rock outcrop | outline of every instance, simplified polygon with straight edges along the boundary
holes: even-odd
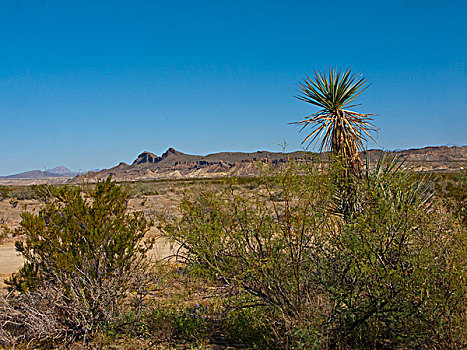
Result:
[[[263,151],[249,153],[235,152],[226,152],[211,154],[205,156],[185,154],[170,147],[166,152],[159,156],[149,152],[142,152],[131,165],[122,162],[116,167],[84,175],[88,180],[93,181],[106,178],[111,174],[116,181],[129,181],[182,178],[202,178],[236,176],[253,176],[258,174],[258,163],[264,163],[277,166],[284,162],[292,159],[297,162],[314,162],[323,163],[327,161],[327,155],[301,151],[289,153],[278,153]],[[445,171],[456,171],[467,168],[467,146],[457,147],[450,147],[443,146],[397,151],[370,150],[362,153],[362,158],[369,157],[370,164],[374,164],[383,153],[388,153],[393,156],[405,158],[405,166],[418,171],[440,172]],[[76,177],[73,182],[81,181]]]

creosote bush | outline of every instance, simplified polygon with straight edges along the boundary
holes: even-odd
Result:
[[[16,243],[16,250],[23,255],[25,262],[20,271],[7,281],[11,292],[1,305],[0,316],[0,344],[5,346],[27,341],[38,346],[59,341],[64,344],[80,339],[86,339],[118,322],[122,314],[123,304],[133,305],[147,293],[152,279],[150,268],[146,255],[154,242],[143,238],[152,224],[139,212],[129,214],[127,210],[128,194],[109,179],[86,191],[79,187],[51,188],[47,202],[38,214],[23,212],[20,228],[16,230],[15,235],[24,235],[24,239]]]
[[[312,166],[291,164],[284,166],[278,174],[267,174],[255,192],[228,190],[221,194],[209,192],[192,194],[184,199],[181,205],[182,216],[174,216],[161,225],[166,234],[180,245],[178,257],[190,267],[222,283],[230,292],[232,305],[238,308],[257,308],[269,322],[268,332],[275,338],[274,345],[280,348],[412,348],[459,348],[465,345],[466,286],[464,257],[467,238],[465,228],[458,219],[450,215],[436,199],[432,198],[431,183],[401,169],[394,161],[382,160],[374,170],[368,170],[360,182],[350,179],[358,208],[352,216],[339,215],[340,198],[336,198],[341,169],[330,168],[321,173]]]

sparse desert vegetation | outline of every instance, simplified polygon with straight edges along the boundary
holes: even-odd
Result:
[[[24,267],[10,285],[10,294],[2,294],[2,344],[29,347],[64,347],[64,338],[70,340],[70,346],[137,348],[143,346],[166,348],[181,346],[196,348],[393,348],[460,348],[465,345],[465,265],[466,228],[463,214],[465,195],[465,173],[447,174],[434,178],[434,185],[421,175],[397,168],[390,162],[364,177],[356,192],[361,208],[349,222],[336,214],[335,179],[340,173],[333,168],[324,174],[311,165],[292,164],[265,172],[263,177],[142,182],[124,184],[125,191],[116,190],[115,197],[126,203],[125,212],[144,211],[146,219],[155,219],[155,225],[145,237],[163,236],[181,247],[176,256],[161,260],[143,275],[130,268],[124,275],[132,280],[152,273],[152,281],[144,291],[137,292],[128,286],[108,319],[97,317],[88,331],[86,312],[100,312],[86,300],[86,292],[109,306],[97,291],[73,284],[72,276],[79,277],[58,254],[48,253],[29,260],[53,265],[54,274],[64,273],[63,285],[54,285],[53,278],[37,279],[37,269]],[[30,192],[27,210],[17,231],[23,250],[34,247],[31,240],[41,220],[63,210],[80,211],[80,205],[67,208],[58,201],[52,211],[42,188],[22,188],[22,192]],[[59,320],[70,307],[85,319],[67,333]],[[70,200],[81,191],[94,191],[93,186],[81,190],[77,187],[56,189]],[[19,199],[14,209],[8,196],[0,202],[16,214],[28,199]],[[81,291],[83,298],[66,296],[72,286]],[[28,274],[31,281],[45,283],[34,288],[23,280]],[[35,324],[30,321],[28,313],[35,312]],[[118,188],[112,183],[101,183],[97,185]],[[95,249],[101,249],[102,240],[97,240]],[[104,218],[108,207],[98,216]],[[10,226],[9,236],[15,230]]]
[[[255,164],[261,176],[127,182],[117,184],[109,177],[101,181],[69,185],[0,187],[3,232],[2,239],[14,244],[24,260],[22,267],[8,278],[0,300],[0,346],[6,348],[220,349],[459,349],[467,347],[467,293],[465,255],[467,240],[465,171],[436,176],[403,168],[403,160],[382,155],[374,161],[360,159],[364,139],[375,129],[369,115],[345,110],[366,88],[365,79],[331,69],[328,74],[318,72],[301,85],[302,99],[323,109],[299,122],[314,127],[304,141],[317,138],[323,150],[330,151],[326,163],[293,160]],[[154,245],[165,249],[155,253]]]

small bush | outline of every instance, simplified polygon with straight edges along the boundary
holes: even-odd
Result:
[[[9,193],[10,191],[8,187],[6,186],[0,186],[0,201],[3,201],[4,199],[9,197]]]
[[[465,226],[467,226],[467,170],[463,170],[458,173],[441,175],[437,182],[437,194],[443,199],[446,206],[450,211],[461,218]]]
[[[16,290],[19,294],[13,293],[4,301],[0,315],[0,345],[9,342],[27,341],[40,344],[59,339],[70,341],[88,337],[118,321],[122,314],[122,306],[131,298],[138,300],[147,293],[151,278],[146,255],[153,242],[143,239],[151,224],[142,213],[127,213],[128,194],[108,178],[87,192],[78,187],[65,187],[50,190],[52,195],[38,214],[23,212],[20,227],[15,234],[25,236],[25,240],[16,242],[16,249],[25,259],[25,265],[7,282],[11,291]]]

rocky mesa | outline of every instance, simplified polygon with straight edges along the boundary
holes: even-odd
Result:
[[[258,174],[258,163],[277,165],[292,159],[299,162],[309,161],[322,163],[327,161],[327,155],[304,151],[300,151],[288,153],[260,151],[250,153],[236,152],[225,152],[210,154],[205,156],[185,154],[170,147],[166,152],[159,156],[149,152],[142,152],[131,165],[122,163],[110,169],[106,169],[96,172],[89,172],[74,178],[72,182],[82,181],[84,176],[85,181],[96,181],[111,176],[117,181],[132,181],[166,179],[208,178],[234,176],[253,176]],[[384,153],[405,159],[404,167],[409,167],[416,171],[425,172],[445,172],[458,171],[467,168],[467,146],[455,147],[439,146],[397,151],[370,150],[362,153],[362,158],[369,158],[370,164],[374,164]]]

